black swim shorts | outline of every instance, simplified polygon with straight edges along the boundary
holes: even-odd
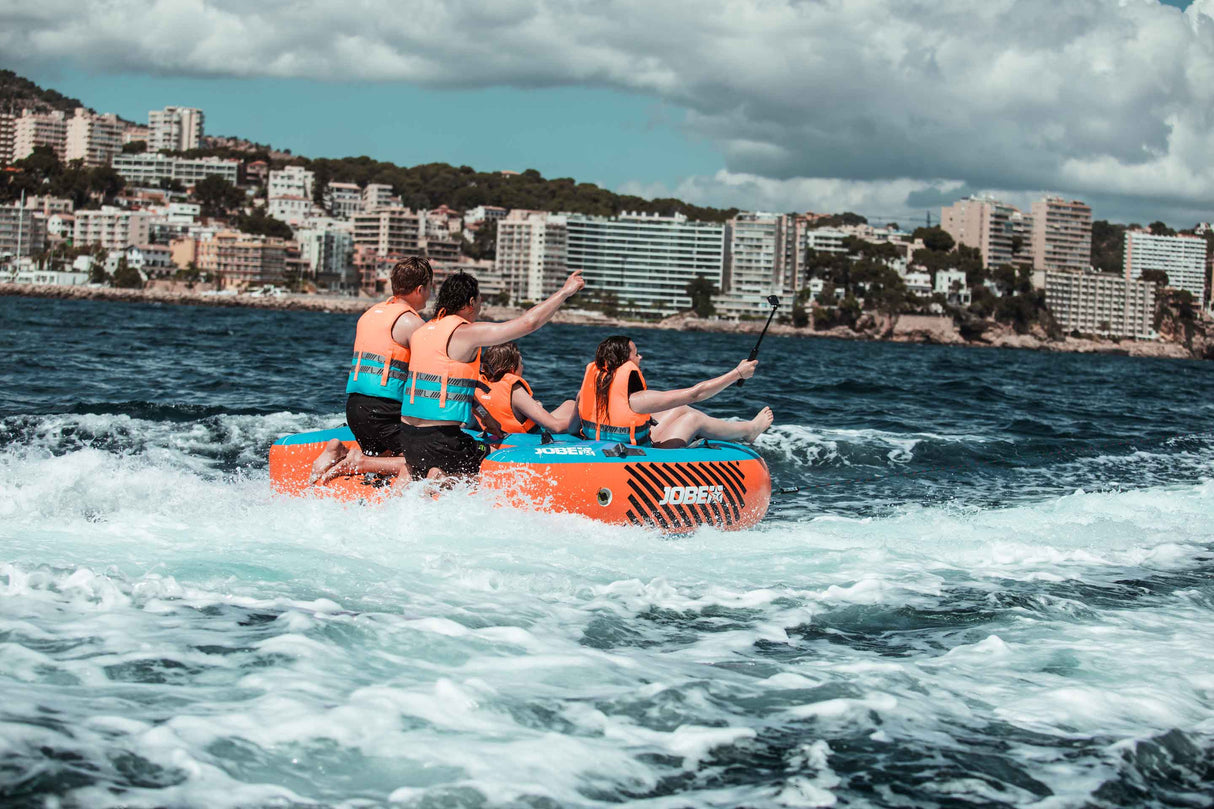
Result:
[[[394,400],[355,393],[350,393],[347,399],[346,409],[347,423],[364,454],[371,455],[395,454],[399,452],[400,441],[399,436],[404,425],[401,420],[401,403]]]
[[[423,479],[431,468],[439,468],[446,476],[471,477],[478,475],[482,462],[491,449],[488,443],[475,439],[457,426],[451,425],[419,427],[403,424],[399,434],[398,453],[404,457],[409,466],[413,479]]]

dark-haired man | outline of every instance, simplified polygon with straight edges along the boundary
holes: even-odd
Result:
[[[433,270],[427,258],[419,256],[411,256],[397,263],[391,273],[392,296],[368,309],[358,321],[347,387],[346,420],[361,449],[356,455],[382,456],[397,454],[400,445],[399,436],[402,426],[400,412],[409,371],[409,338],[424,322],[420,314],[429,299],[433,285]],[[334,438],[313,464],[313,479],[318,478],[347,456],[344,445]],[[383,471],[393,474],[405,470],[403,460],[395,459],[383,465]]]

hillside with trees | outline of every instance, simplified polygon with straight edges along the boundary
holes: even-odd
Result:
[[[77,108],[85,105],[77,99],[65,96],[55,90],[42,88],[33,82],[9,70],[0,70],[0,112],[18,114],[25,108],[41,111],[60,110],[70,113]]]

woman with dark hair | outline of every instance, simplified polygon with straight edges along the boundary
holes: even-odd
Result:
[[[769,407],[765,407],[749,421],[729,421],[711,417],[688,405],[713,397],[731,384],[753,376],[757,360],[744,360],[728,373],[683,389],[665,391],[649,390],[640,369],[641,356],[632,340],[625,336],[614,336],[601,341],[593,363],[588,364],[577,401],[582,434],[591,440],[616,440],[633,444],[652,444],[658,447],[682,447],[699,438],[735,441],[753,441],[772,424],[774,417]]]
[[[570,433],[578,422],[576,404],[573,400],[568,400],[551,413],[543,408],[542,404],[534,399],[530,385],[522,378],[523,362],[517,344],[513,341],[501,345],[486,347],[481,356],[481,375],[477,386],[475,415],[483,430],[495,436],[539,431],[540,427],[554,433]]]
[[[372,458],[354,449],[322,475],[322,479],[367,472],[386,474],[409,474],[413,478],[452,476],[468,477],[477,474],[489,447],[463,431],[464,425],[473,425],[472,407],[479,374],[481,348],[515,340],[533,332],[550,320],[563,303],[586,285],[579,271],[572,272],[561,289],[517,318],[499,323],[477,322],[482,304],[477,279],[466,273],[458,272],[445,279],[436,297],[434,318],[411,333],[409,340],[410,355],[409,374],[401,406],[402,428],[395,458]]]

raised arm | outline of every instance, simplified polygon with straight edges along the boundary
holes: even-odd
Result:
[[[572,400],[566,401],[551,414],[520,385],[514,388],[511,397],[511,403],[515,413],[533,421],[550,432],[557,433],[570,433],[579,422],[576,405]]]
[[[716,378],[703,381],[688,388],[668,391],[647,390],[639,391],[630,395],[629,404],[634,412],[641,413],[654,413],[703,401],[716,395],[730,385],[744,379],[750,378],[755,372],[758,360],[744,360],[734,369]]]
[[[566,300],[584,287],[585,283],[580,270],[571,273],[562,288],[544,301],[536,305],[519,317],[502,323],[475,322],[462,326],[453,333],[447,351],[452,358],[462,361],[470,360],[478,347],[496,345],[518,339],[535,331],[550,320]]]

